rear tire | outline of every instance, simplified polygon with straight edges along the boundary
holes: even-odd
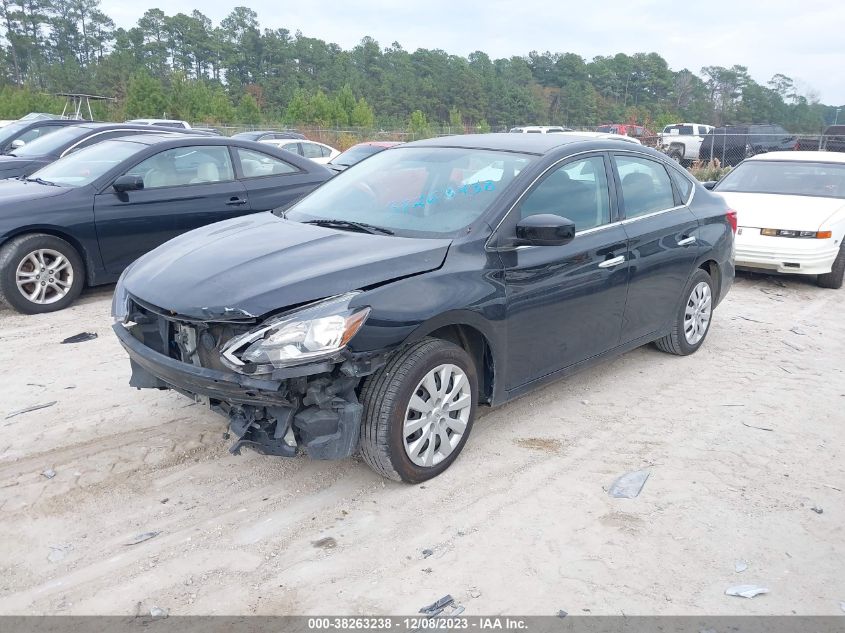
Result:
[[[366,463],[377,473],[389,479],[411,483],[423,482],[442,473],[455,461],[469,437],[476,411],[477,393],[477,374],[472,360],[462,348],[441,339],[426,338],[394,353],[385,366],[367,378],[362,388],[361,399],[364,408],[361,430],[361,453]],[[453,368],[445,383],[439,377],[443,368]],[[428,379],[436,374],[430,388],[425,386]],[[419,463],[429,458],[429,444],[432,464]],[[415,410],[411,398],[420,408]],[[419,413],[423,409],[428,409],[430,413]]]
[[[712,319],[713,304],[715,293],[712,279],[708,273],[701,269],[697,269],[693,274],[687,284],[682,295],[683,299],[675,316],[670,333],[655,341],[656,347],[662,351],[671,354],[685,356],[693,353],[699,349],[706,338]],[[705,317],[707,322],[702,322]]]
[[[66,307],[78,297],[84,287],[84,265],[78,252],[66,241],[54,236],[45,234],[27,234],[12,239],[0,249],[0,299],[22,314],[36,314],[57,311]]]
[[[845,243],[842,244],[836,258],[833,263],[831,272],[829,273],[818,275],[817,282],[820,287],[832,289],[838,289],[842,287],[845,276]]]
[[[673,160],[680,165],[683,165],[684,159],[683,152],[679,149],[673,149],[669,151],[668,156]]]

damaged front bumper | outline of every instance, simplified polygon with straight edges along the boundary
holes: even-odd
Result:
[[[166,353],[172,344],[168,332],[172,324],[163,323],[143,326],[114,323],[113,330],[130,358],[132,373],[129,385],[139,388],[172,389],[196,400],[206,400],[212,409],[228,417],[230,432],[237,438],[230,451],[236,455],[245,446],[267,455],[294,456],[300,449],[314,459],[339,459],[352,455],[357,448],[363,409],[357,398],[357,388],[362,378],[383,365],[383,354],[352,354],[347,352],[340,358],[285,368],[257,377],[185,362]]]

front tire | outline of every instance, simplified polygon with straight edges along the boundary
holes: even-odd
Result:
[[[707,336],[712,318],[714,288],[712,279],[708,273],[701,269],[697,269],[693,274],[687,284],[682,295],[684,299],[675,317],[669,334],[655,341],[657,348],[664,352],[683,356],[691,354],[699,349]]]
[[[829,273],[818,275],[817,282],[818,286],[825,288],[838,289],[842,287],[845,276],[845,243],[842,244],[836,258],[833,263],[831,272]]]
[[[683,152],[679,149],[676,148],[669,151],[668,156],[673,160],[680,165],[683,165],[684,161],[684,157]]]
[[[395,353],[383,368],[367,378],[362,388],[361,399],[364,408],[361,430],[361,452],[366,463],[377,473],[392,480],[417,483],[433,478],[447,469],[459,455],[469,436],[475,415],[477,399],[477,375],[475,366],[468,354],[460,347],[444,340],[426,338]]]
[[[52,312],[65,308],[79,296],[84,285],[84,265],[78,252],[67,242],[54,236],[45,234],[29,234],[14,238],[0,249],[0,299],[22,314],[34,314]]]

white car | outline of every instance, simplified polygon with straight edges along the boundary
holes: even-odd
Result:
[[[159,119],[135,119],[126,121],[126,123],[157,126],[162,127],[182,129],[191,129],[191,125],[187,122],[183,120]]]
[[[316,163],[325,165],[331,160],[340,155],[340,151],[330,146],[310,140],[288,139],[266,139],[258,142],[272,145],[310,159]]]
[[[845,154],[836,152],[800,151],[767,152],[747,159],[714,186],[709,183],[705,186],[720,194],[737,213],[738,228],[735,240],[735,263],[737,267],[759,269],[781,273],[818,275],[818,285],[828,288],[841,288],[845,272]]]
[[[571,128],[560,126],[521,126],[512,128],[508,131],[511,133],[540,133],[544,134],[555,133],[561,133],[571,131],[573,130]]]

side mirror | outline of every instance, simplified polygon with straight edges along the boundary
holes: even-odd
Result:
[[[519,221],[516,227],[517,245],[554,246],[567,244],[575,238],[575,224],[567,218],[552,214],[538,214],[528,216]]]
[[[12,150],[17,149],[18,149],[22,147],[27,143],[21,139],[17,139],[13,141],[12,141],[10,146]]]
[[[138,175],[124,175],[117,178],[113,183],[114,190],[120,193],[131,191],[142,190],[144,187],[143,177]]]
[[[714,188],[718,181],[707,181],[702,183],[702,186],[706,189],[711,190]]]

